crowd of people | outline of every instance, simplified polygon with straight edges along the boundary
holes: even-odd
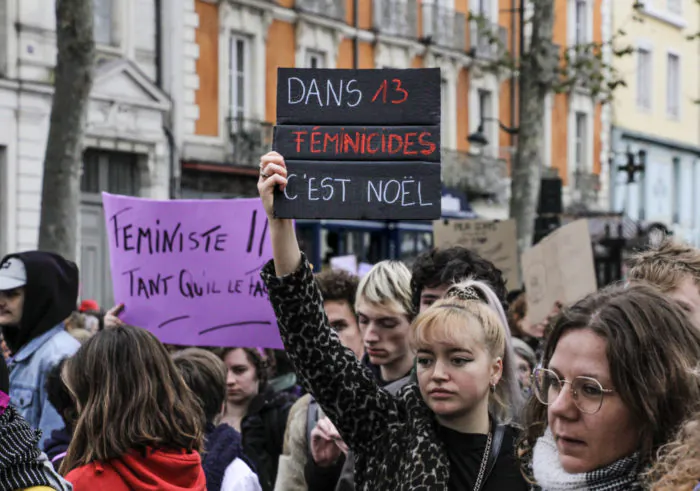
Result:
[[[36,251],[8,255],[0,261],[0,318],[4,353],[0,360],[0,490],[206,490],[214,491],[479,490],[693,490],[700,487],[700,250],[669,240],[634,256],[625,282],[606,287],[570,305],[555,304],[546,320],[531,322],[525,290],[507,291],[503,275],[492,263],[464,247],[438,248],[421,254],[410,267],[399,261],[380,261],[362,278],[334,269],[315,274],[297,243],[293,221],[273,218],[273,188],[286,186],[286,168],[282,156],[273,152],[262,157],[258,190],[267,213],[274,258],[261,271],[278,324],[285,350],[233,346],[225,348],[165,346],[150,332],[119,320],[120,305],[104,313],[94,301],[78,303],[79,277],[76,265],[58,255]]]

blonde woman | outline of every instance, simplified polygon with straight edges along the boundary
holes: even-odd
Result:
[[[659,458],[646,476],[652,491],[700,491],[700,411],[691,417],[681,428],[675,440],[662,448]]]
[[[274,152],[262,157],[258,188],[269,219],[274,261],[266,265],[262,272],[289,357],[305,387],[310,391],[336,426],[345,443],[355,452],[355,485],[360,490],[390,489],[395,490],[527,490],[514,458],[514,428],[499,423],[520,397],[505,316],[492,290],[481,282],[467,282],[451,289],[449,297],[436,303],[413,322],[409,331],[417,357],[417,384],[410,383],[395,396],[380,388],[351,352],[344,349],[323,312],[322,299],[307,260],[298,249],[292,221],[273,218],[273,188],[286,186],[286,168],[282,156]],[[496,413],[489,414],[489,405],[500,408]]]

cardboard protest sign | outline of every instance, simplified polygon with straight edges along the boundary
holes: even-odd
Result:
[[[597,290],[597,283],[593,253],[587,220],[583,219],[571,223],[554,231],[533,247],[525,251],[521,258],[528,303],[528,317],[531,322],[536,323],[543,322],[554,306],[555,302],[560,301],[565,305],[570,304]]]
[[[368,263],[360,262],[358,266],[358,268],[357,275],[361,278],[368,274],[373,267],[375,265]]]
[[[277,124],[275,128],[273,148],[285,157],[289,179],[288,191],[275,190],[274,214],[281,218],[388,219],[435,219],[440,216],[441,198],[440,159],[440,95],[441,80],[439,69],[369,70],[296,69],[280,68],[278,72],[277,103]]]
[[[444,248],[455,246],[462,246],[475,252],[485,259],[491,261],[502,273],[507,282],[507,288],[511,290],[521,288],[519,269],[516,227],[515,220],[494,221],[466,219],[458,219],[456,220],[442,220],[433,222],[433,230],[435,247]]]
[[[266,217],[260,199],[220,200],[183,200],[161,201],[133,198],[102,193],[108,235],[115,300],[125,304],[123,321],[149,330],[164,343],[203,346],[282,347],[275,316],[259,273],[262,267],[272,256]]]

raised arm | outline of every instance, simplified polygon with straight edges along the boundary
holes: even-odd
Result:
[[[274,218],[273,214],[274,192],[275,187],[285,188],[287,184],[287,172],[283,157],[278,152],[270,152],[261,158],[258,188],[268,219],[273,252],[273,257],[276,276],[281,277],[293,273],[299,266],[301,262],[301,253],[299,249],[292,220]]]
[[[386,392],[379,388],[371,374],[362,366],[353,353],[342,345],[336,333],[329,325],[323,306],[323,300],[307,260],[298,247],[292,221],[272,218],[274,186],[286,186],[286,169],[283,158],[274,151],[262,157],[258,188],[268,217],[273,249],[273,262],[263,268],[262,277],[267,285],[270,299],[276,314],[281,336],[290,359],[303,385],[316,399],[326,414],[331,419],[350,448],[369,446],[389,430],[392,424],[399,424],[403,419],[398,401]]]

